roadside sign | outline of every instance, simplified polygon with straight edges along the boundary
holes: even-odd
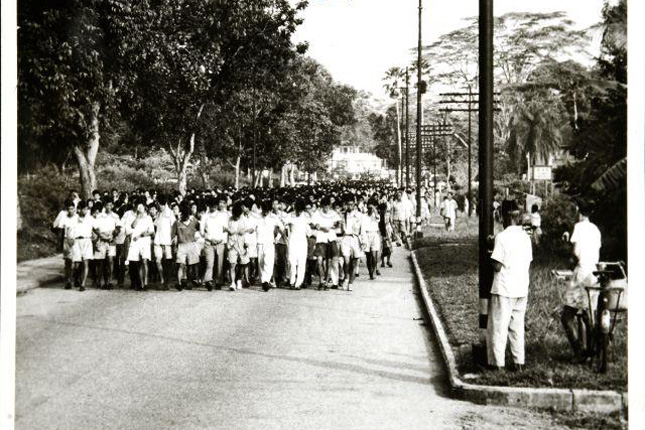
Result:
[[[552,167],[550,166],[533,166],[532,179],[537,180],[544,180],[551,181],[552,179]]]

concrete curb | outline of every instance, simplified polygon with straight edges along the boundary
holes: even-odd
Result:
[[[438,342],[442,357],[446,365],[451,390],[454,397],[480,404],[492,405],[525,407],[548,408],[565,411],[600,412],[608,412],[621,411],[627,414],[628,402],[628,394],[614,391],[599,391],[572,389],[552,388],[504,387],[478,385],[466,383],[461,380],[453,351],[436,309],[429,295],[416,255],[417,250],[410,253],[422,299]]]

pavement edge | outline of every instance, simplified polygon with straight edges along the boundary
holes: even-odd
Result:
[[[565,411],[600,412],[606,413],[617,411],[621,411],[626,414],[628,407],[628,394],[614,391],[599,391],[575,389],[507,387],[476,385],[463,382],[460,377],[453,351],[434,304],[428,293],[427,285],[421,271],[416,254],[417,250],[412,250],[410,256],[414,267],[414,271],[425,309],[429,317],[433,331],[437,339],[441,354],[446,366],[451,390],[453,397],[479,404],[523,407],[550,408]]]

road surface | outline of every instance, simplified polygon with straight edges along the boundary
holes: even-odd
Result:
[[[450,399],[438,350],[422,320],[406,250],[397,249],[394,257],[395,269],[382,269],[383,275],[371,283],[363,273],[352,292],[305,290],[273,290],[267,293],[255,288],[239,291],[103,291],[89,289],[83,293],[61,289],[63,285],[34,289],[17,299],[16,430],[164,429],[334,429],[478,429],[556,429],[548,415],[512,408],[487,407]]]

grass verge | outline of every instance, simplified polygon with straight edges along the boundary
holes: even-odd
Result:
[[[531,280],[526,318],[526,353],[527,365],[522,372],[490,372],[474,365],[470,345],[478,341],[478,248],[477,239],[478,229],[477,218],[458,218],[456,232],[450,232],[434,227],[426,228],[423,238],[417,243],[419,264],[455,355],[460,375],[473,374],[468,383],[488,385],[530,387],[551,387],[627,391],[627,330],[625,321],[617,325],[610,351],[610,365],[607,374],[596,374],[589,366],[569,364],[572,354],[559,320],[561,289],[549,274],[552,269],[565,267],[565,262],[552,255],[542,255],[539,249],[535,250],[530,276]],[[432,223],[441,223],[438,216]]]

